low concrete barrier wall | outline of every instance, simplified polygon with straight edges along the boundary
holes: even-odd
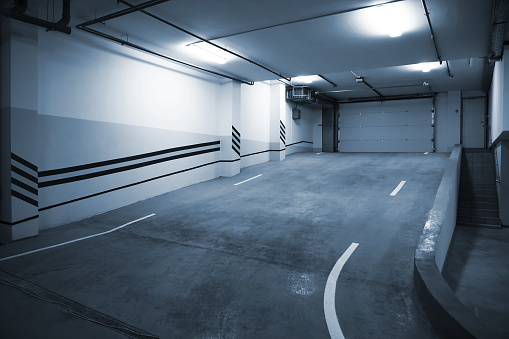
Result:
[[[462,149],[461,145],[455,145],[448,162],[432,208],[415,252],[414,263],[414,283],[422,305],[430,321],[439,334],[451,338],[500,338],[500,335],[480,321],[456,296],[441,274],[456,224],[456,215],[457,211]]]

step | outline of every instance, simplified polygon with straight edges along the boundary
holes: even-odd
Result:
[[[472,195],[476,195],[494,197],[498,197],[497,191],[492,189],[476,189],[465,187],[461,187],[460,185],[459,195],[461,196],[466,195],[464,196]]]
[[[499,219],[499,211],[497,210],[477,209],[471,208],[459,207],[457,211],[457,217],[486,217]]]
[[[491,210],[495,210],[497,211],[499,210],[498,203],[478,202],[467,201],[463,201],[459,200],[458,208],[479,209]]]
[[[501,223],[499,219],[497,218],[484,217],[464,216],[458,216],[456,222],[458,224],[463,224],[484,225],[494,225],[498,227],[501,227]]]
[[[497,190],[496,186],[496,182],[490,183],[485,183],[477,184],[465,181],[460,181],[460,189],[463,188],[477,189],[484,190]]]
[[[461,202],[465,201],[472,202],[476,202],[493,203],[497,204],[498,202],[498,197],[496,196],[492,196],[472,195],[461,195],[460,193],[459,197],[459,201]]]
[[[473,223],[457,222],[456,225],[458,226],[475,227],[486,228],[490,228],[499,229],[503,227],[501,225],[493,224],[481,224]]]

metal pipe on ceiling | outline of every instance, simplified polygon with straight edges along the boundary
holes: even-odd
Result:
[[[173,62],[178,63],[191,68],[226,78],[237,82],[252,85],[255,83],[243,80],[221,73],[210,70],[176,59],[135,44],[107,34],[84,26],[78,25],[77,28],[84,31],[117,43],[157,56]]]
[[[19,0],[15,2],[15,6],[9,9],[5,8],[1,8],[1,15],[17,20],[34,25],[45,28],[49,31],[58,31],[67,34],[71,34],[71,29],[68,25],[70,21],[70,0],[63,0],[62,11],[62,17],[58,22],[54,22],[45,20],[25,14],[28,7],[28,0]]]
[[[151,0],[146,2],[145,2],[132,7],[109,14],[83,23],[78,25],[83,27],[98,23],[103,23],[109,20],[113,19],[129,14],[160,4],[170,1],[171,0]]]
[[[422,4],[424,8],[425,14],[427,18],[428,24],[431,34],[431,38],[437,55],[437,59],[438,59],[441,65],[443,61],[440,54],[438,48],[436,41],[435,36],[430,17],[428,9],[425,0],[421,0]],[[445,63],[446,61],[447,70],[449,77],[454,77],[451,73],[448,61],[446,59]]]
[[[319,75],[317,76],[331,84],[332,85],[334,86],[332,87],[337,87],[337,85],[336,84],[325,77],[321,75]]]
[[[261,68],[279,77],[285,79],[283,80],[291,81],[291,79],[256,62],[241,55],[223,47],[209,40],[199,36],[166,20],[153,14],[142,9],[139,10],[139,11],[163,23],[183,32],[213,46],[233,55],[237,57]],[[135,6],[124,0],[118,0],[119,2],[128,6],[134,9]]]

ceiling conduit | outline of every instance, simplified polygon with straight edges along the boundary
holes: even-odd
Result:
[[[437,55],[437,59],[438,59],[441,65],[443,62],[437,46],[436,40],[429,14],[427,6],[425,0],[421,0],[422,2],[427,19],[429,27],[431,34],[431,38]],[[448,77],[454,77],[451,73],[448,61],[446,60],[445,62],[447,67]]]
[[[165,55],[136,44],[131,43],[127,41],[93,29],[87,26],[100,23],[132,13],[139,11],[141,11],[146,14],[147,12],[143,10],[145,9],[171,0],[152,0],[136,5],[128,5],[132,7],[126,9],[91,20],[77,25],[76,28],[100,37],[120,44],[123,46],[127,46],[140,51],[145,52],[182,65],[204,72],[208,73],[232,80],[244,84],[252,85],[255,83],[248,81],[239,79],[228,75],[203,68]]]
[[[144,10],[139,11],[163,23],[183,32],[213,46],[222,50],[235,56],[259,67],[287,81],[291,81],[291,79],[286,77],[281,74],[274,71],[256,62],[236,53],[208,40],[193,33],[170,22],[155,15]],[[132,8],[135,6],[124,0],[119,0],[119,2],[128,6]]]
[[[1,14],[4,16],[27,23],[42,27],[47,29],[47,31],[58,31],[67,34],[71,34],[71,29],[68,25],[70,21],[70,0],[63,0],[62,11],[62,15],[61,19],[57,22],[53,22],[45,20],[35,17],[27,15],[25,13],[28,7],[28,0],[15,0],[14,3],[14,7],[7,9],[1,8]]]

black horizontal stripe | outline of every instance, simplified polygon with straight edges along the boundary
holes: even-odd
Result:
[[[240,156],[240,151],[238,150],[232,145],[232,148],[236,154]]]
[[[0,221],[0,223],[6,224],[7,225],[12,226],[25,222],[39,218],[39,215],[35,215],[37,216],[34,216],[27,218],[14,222],[10,222]]]
[[[221,160],[217,162],[221,163],[230,163],[240,161],[240,158],[236,159],[230,160]]]
[[[232,137],[239,143],[240,143],[240,138],[236,136],[236,135],[232,133]]]
[[[190,149],[216,145],[220,144],[220,141],[212,141],[214,142],[209,142],[166,149],[147,153],[131,156],[119,158],[103,161],[80,165],[62,168],[59,169],[49,170],[39,172],[39,176],[42,177],[73,172],[83,170],[126,162],[161,155]]]
[[[270,152],[280,152],[286,150],[286,148],[282,148],[284,149],[276,150],[266,150],[258,152],[251,153],[249,154],[241,155],[241,157],[245,157],[259,154]]]
[[[106,170],[65,178],[47,181],[39,183],[39,187],[45,187],[78,181],[97,177],[121,172],[156,164],[169,161],[187,157],[209,153],[219,151],[221,147],[217,147],[208,149],[187,153],[177,155],[153,160],[141,163],[134,164]]]
[[[38,202],[35,200],[26,196],[23,194],[11,189],[11,195],[24,201],[36,207],[38,206]]]
[[[232,130],[240,137],[241,136],[240,132],[238,132],[236,128],[233,126],[232,125]]]
[[[30,162],[11,152],[11,159],[12,159],[22,164],[32,170],[36,172],[38,171],[38,167]]]
[[[20,175],[33,182],[37,184],[38,183],[38,179],[32,175],[13,165],[11,165],[11,171]]]
[[[232,143],[240,150],[240,146],[236,141],[232,139]]]
[[[285,145],[287,146],[291,146],[302,143],[306,143],[313,144],[313,142],[305,141],[298,141],[300,142],[296,142],[291,144]]]
[[[11,183],[35,195],[38,195],[38,189],[32,187],[20,181],[15,178],[11,177]]]
[[[225,160],[220,160],[200,165],[190,168],[162,175],[144,180],[126,185],[103,191],[93,194],[85,196],[64,202],[49,206],[41,208],[39,208],[39,212],[68,204],[83,200],[105,194],[119,190],[138,185],[166,177],[185,172],[222,162],[229,162]]]

